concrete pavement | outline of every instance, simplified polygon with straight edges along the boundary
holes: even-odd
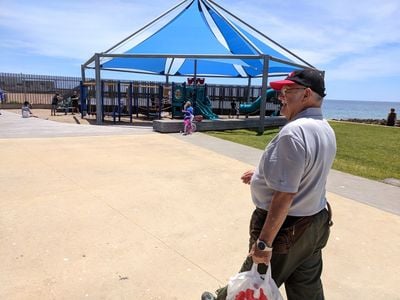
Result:
[[[219,140],[202,134],[188,136],[156,134],[142,127],[88,126],[58,123],[32,118],[24,119],[3,110],[0,119],[0,180],[1,184],[0,215],[0,258],[3,263],[0,273],[0,299],[168,299],[196,300],[203,290],[212,290],[223,284],[238,270],[246,253],[248,220],[253,207],[249,198],[248,186],[241,184],[239,178],[243,171],[253,167],[261,151]],[[329,179],[328,196],[334,211],[334,223],[330,241],[324,252],[325,266],[323,277],[327,299],[400,299],[399,272],[400,220],[397,202],[400,188],[373,182],[338,172],[332,172]]]
[[[46,120],[39,118],[22,118],[21,115],[4,110],[1,110],[2,114],[0,120],[0,138],[35,138],[66,137],[89,136],[100,136],[121,134],[126,135],[145,133],[150,133],[153,131],[151,127],[126,125],[122,126],[115,125],[111,126],[98,126],[82,125],[66,123],[62,123],[50,120]],[[66,117],[72,117],[77,118],[74,116],[69,115]]]

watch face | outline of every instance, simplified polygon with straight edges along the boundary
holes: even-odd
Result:
[[[265,250],[266,246],[266,244],[264,243],[265,242],[259,241],[257,245],[257,248],[262,251]]]

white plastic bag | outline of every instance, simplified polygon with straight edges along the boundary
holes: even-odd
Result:
[[[253,264],[252,269],[247,272],[238,273],[238,274],[230,278],[228,285],[227,300],[283,300],[282,296],[276,284],[271,276],[271,268],[269,264],[267,272],[265,275],[265,279],[258,273],[257,268],[257,264]]]

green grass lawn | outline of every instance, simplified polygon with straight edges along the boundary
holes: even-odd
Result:
[[[382,180],[386,178],[393,178],[400,179],[400,128],[344,122],[337,122],[331,121],[330,123],[336,133],[337,143],[337,153],[333,168],[337,170],[359,176],[376,180]],[[272,138],[278,133],[279,129],[275,128],[266,130],[263,135],[257,135],[257,131],[247,130],[235,130],[219,132],[218,131],[206,132],[210,135],[263,150]]]

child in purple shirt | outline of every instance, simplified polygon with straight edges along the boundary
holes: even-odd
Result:
[[[190,101],[187,101],[184,106],[184,110],[182,111],[184,114],[184,130],[183,134],[185,135],[193,133],[192,132],[192,122],[194,118],[194,113],[193,108]]]

